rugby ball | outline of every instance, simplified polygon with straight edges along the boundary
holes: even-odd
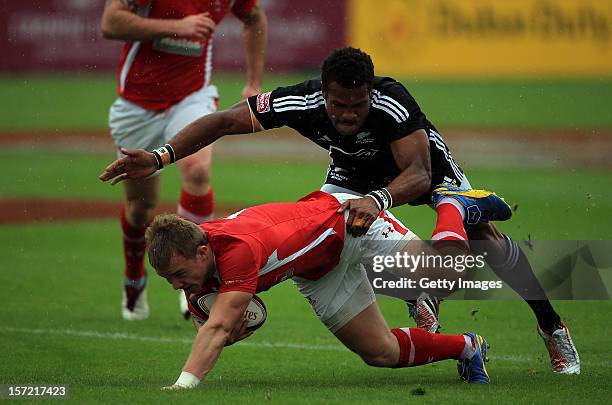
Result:
[[[189,301],[189,309],[195,321],[202,325],[208,320],[212,308],[217,297],[218,293],[210,290],[205,290],[191,295]],[[245,312],[244,318],[248,321],[246,329],[247,332],[253,332],[262,326],[266,320],[267,316],[267,310],[265,304],[257,295],[253,295]]]

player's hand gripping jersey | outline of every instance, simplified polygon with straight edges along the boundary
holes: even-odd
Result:
[[[148,41],[127,42],[123,49],[118,72],[118,92],[120,96],[148,110],[164,110],[177,103],[193,92],[209,84],[212,70],[212,52],[213,40],[211,35],[205,39],[167,37]],[[162,19],[180,19],[188,16],[207,12],[217,25],[230,11],[239,18],[249,14],[256,5],[256,0],[217,0],[213,1],[191,0],[178,1],[170,0],[128,0],[131,7],[139,16]]]
[[[372,91],[370,112],[361,130],[354,136],[343,136],[337,132],[328,117],[322,92],[320,79],[313,79],[297,85],[278,88],[273,91],[248,98],[249,106],[264,129],[286,126],[294,129],[323,148],[329,151],[331,160],[327,176],[326,183],[335,185],[364,194],[372,190],[387,186],[401,172],[394,159],[389,144],[410,134],[419,129],[425,130],[429,138],[432,169],[432,189],[439,184],[463,178],[463,174],[453,159],[448,148],[431,122],[426,117],[415,100],[402,84],[388,77],[375,77]],[[430,192],[415,200],[412,204],[431,203]]]

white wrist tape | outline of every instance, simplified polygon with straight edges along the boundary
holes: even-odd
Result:
[[[196,387],[199,383],[200,381],[197,377],[190,373],[183,370],[175,383],[175,384],[185,388],[192,388]]]

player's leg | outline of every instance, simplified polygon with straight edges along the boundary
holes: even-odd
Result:
[[[447,159],[440,163],[436,173],[437,180],[445,182],[439,186],[434,187],[432,192],[418,198],[417,203],[431,203],[437,215],[435,228],[431,236],[432,246],[442,254],[461,255],[470,252],[466,247],[468,237],[465,227],[466,223],[497,219],[506,220],[511,215],[511,211],[505,202],[493,193],[483,190],[473,190],[466,176],[456,164],[449,153]],[[408,302],[409,314],[417,321],[417,325],[431,331],[437,331],[431,327],[440,328],[438,320],[439,310],[439,301],[436,297],[429,294],[423,294],[415,303]]]
[[[212,145],[201,150],[194,154],[180,160],[177,163],[179,170],[182,185],[180,197],[177,207],[177,214],[186,219],[198,224],[202,223],[213,218],[214,204],[214,196],[211,181]]]
[[[479,383],[489,383],[489,378],[484,365],[487,347],[483,338],[473,333],[468,333],[461,335],[448,335],[431,333],[419,328],[400,328],[390,329],[383,317],[377,303],[373,302],[338,329],[332,332],[349,349],[359,355],[366,364],[376,367],[386,367],[390,368],[411,367],[449,359],[458,360],[460,377],[468,382]],[[345,306],[359,305],[353,297],[340,309],[340,313],[349,311]],[[371,288],[366,279],[360,289]],[[357,296],[361,294],[358,289]]]
[[[518,244],[508,236],[503,234],[491,223],[480,223],[476,225],[469,225],[467,229],[470,240],[479,241],[488,241],[485,247],[481,242],[472,243],[474,251],[482,249],[487,250],[486,260],[489,265],[498,276],[524,299],[533,311],[538,323],[538,332],[543,339],[550,355],[552,370],[557,373],[572,374],[580,374],[579,356],[568,330],[549,301],[543,288],[535,275],[531,266],[526,256]]]
[[[122,317],[127,320],[138,320],[147,319],[149,312],[146,293],[147,274],[144,265],[144,259],[146,246],[144,236],[147,227],[153,216],[153,211],[157,204],[159,189],[159,176],[154,176],[141,180],[125,180],[124,185],[126,198],[121,210],[121,224],[125,265],[124,272],[125,278],[122,305]]]
[[[212,145],[178,161],[177,165],[181,180],[181,189],[177,209],[177,214],[186,219],[198,224],[202,223],[213,218],[214,204],[214,193],[211,185]],[[168,113],[168,123],[164,131],[164,136],[167,141],[183,128],[202,116],[215,112],[217,108],[218,93],[215,86],[207,86],[193,93],[176,105],[172,107]],[[184,292],[179,291],[179,306],[184,318],[189,319],[189,311]]]
[[[448,217],[444,220],[439,220],[433,234],[433,241],[431,245],[422,241],[414,234],[410,237],[406,237],[403,246],[392,246],[390,241],[399,237],[403,232],[410,232],[390,212],[384,212],[372,225],[365,239],[370,251],[389,256],[395,256],[397,252],[413,257],[427,257],[431,259],[453,256],[466,256],[469,251],[461,217],[457,215]],[[439,332],[440,326],[438,319],[440,300],[451,293],[453,289],[439,289],[421,293],[418,297],[405,299],[408,306],[410,316],[415,320],[418,327],[434,333]],[[409,270],[400,268],[396,269],[389,268],[385,269],[398,277],[415,280],[417,283],[421,278],[442,279],[456,286],[461,274],[453,269],[436,267],[432,265]],[[389,233],[389,225],[395,232]],[[450,207],[453,211],[455,207]]]
[[[213,190],[211,184],[212,145],[188,157],[179,160],[177,164],[181,179],[182,187],[179,202],[177,208],[177,213],[184,218],[199,224],[213,218],[214,202]],[[168,140],[183,128],[200,117],[215,112],[217,108],[218,93],[214,86],[208,86],[193,93],[172,108],[169,112],[169,120],[163,136]]]
[[[125,202],[121,209],[120,217],[125,265],[124,271],[125,275],[122,304],[122,314],[124,319],[131,320],[145,319],[148,315],[148,308],[146,296],[146,275],[144,265],[144,258],[145,246],[144,235],[146,228],[152,217],[153,210],[157,203],[159,188],[159,180],[156,175],[139,181],[131,180],[126,180],[124,184],[125,190]],[[127,149],[145,149],[149,150],[163,145],[162,135],[165,124],[165,116],[145,109],[119,97],[111,107],[109,117],[109,125],[115,145]]]

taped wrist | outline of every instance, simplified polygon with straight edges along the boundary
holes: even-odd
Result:
[[[381,188],[383,189],[373,190],[365,195],[373,198],[377,205],[380,211],[386,210],[393,206],[393,202],[392,197],[390,193],[386,188]]]
[[[175,162],[175,152],[170,144],[165,144],[164,146],[159,148],[152,151],[151,152],[154,156],[156,160],[157,168],[159,170],[166,166]]]

